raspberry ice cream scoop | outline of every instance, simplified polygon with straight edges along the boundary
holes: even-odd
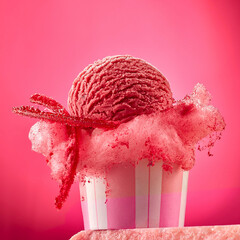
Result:
[[[172,95],[169,84],[165,77],[155,68],[153,66],[142,60],[131,56],[114,56],[112,57],[107,57],[90,65],[81,72],[75,80],[69,93],[68,106],[71,114],[80,117],[85,117],[93,119],[116,120],[122,122],[126,122],[141,114],[149,114],[157,111],[161,111],[170,108],[173,102]]]
[[[224,119],[216,108],[211,105],[211,98],[209,93],[203,85],[197,83],[192,94],[188,95],[182,100],[174,101],[169,84],[165,77],[154,67],[142,60],[129,56],[116,56],[105,58],[90,65],[81,72],[75,80],[69,93],[68,101],[69,113],[61,104],[50,98],[36,93],[30,98],[31,102],[41,105],[49,109],[47,112],[27,106],[13,108],[14,113],[41,119],[31,128],[29,136],[34,150],[44,155],[52,171],[52,177],[60,183],[60,193],[56,200],[56,206],[60,209],[67,197],[75,176],[79,175],[83,179],[87,176],[94,176],[105,178],[107,172],[116,164],[136,166],[141,159],[148,159],[150,165],[154,165],[158,161],[162,161],[163,170],[171,171],[176,164],[186,171],[194,167],[195,157],[195,149],[202,139],[208,140],[201,144],[199,150],[206,148],[210,149],[221,134],[225,127]]]

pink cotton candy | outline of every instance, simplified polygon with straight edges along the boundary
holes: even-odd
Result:
[[[53,178],[59,182],[60,186],[60,192],[56,199],[55,204],[57,208],[61,208],[69,193],[70,188],[74,180],[76,173],[76,169],[78,161],[78,137],[76,133],[76,128],[58,123],[54,123],[49,121],[42,121],[42,120],[33,125],[29,133],[29,137],[32,142],[32,149],[37,152],[42,153],[47,159],[48,164],[51,169],[51,174]]]
[[[205,145],[211,147],[217,138],[213,138],[214,134],[219,134],[225,127],[225,123],[221,115],[217,109],[210,105],[210,95],[203,85],[197,84],[194,89],[192,95],[186,97],[182,100],[175,103],[172,108],[164,111],[160,111],[149,115],[141,115],[128,122],[121,124],[118,128],[108,131],[97,128],[91,131],[78,128],[79,161],[77,171],[83,175],[98,176],[104,177],[104,174],[116,164],[135,165],[143,159],[147,159],[152,166],[157,161],[163,161],[163,169],[171,171],[174,164],[178,164],[185,170],[189,170],[194,166],[195,158],[194,153],[198,142],[209,136],[211,141]],[[56,123],[41,121],[32,126],[29,137],[33,144],[33,150],[41,153],[49,159],[49,166],[51,167],[53,177],[57,179],[61,179],[65,173],[66,163],[66,150],[69,143],[69,127]]]
[[[52,177],[57,180],[61,180],[66,170],[66,151],[70,140],[69,137],[69,127],[66,126],[59,123],[55,123],[43,121],[39,121],[31,127],[29,134],[29,138],[32,143],[32,149],[37,152],[43,154],[47,158],[48,164],[52,171]]]
[[[37,152],[41,153],[45,156],[48,157],[51,152],[55,146],[59,144],[68,140],[68,136],[67,127],[64,125],[57,123],[53,123],[41,120],[32,126],[29,133],[29,139],[31,140],[32,144],[32,149]]]
[[[194,152],[197,144],[200,140],[217,132],[221,132],[225,126],[224,121],[218,110],[209,104],[210,100],[210,95],[202,84],[197,84],[191,96],[186,96],[182,101],[178,101],[173,107],[168,110],[162,112],[158,112],[150,115],[141,115],[126,123],[121,124],[117,129],[106,131],[96,129],[90,134],[81,129],[80,145],[80,160],[78,168],[78,172],[83,172],[91,175],[102,174],[116,164],[130,164],[135,165],[142,159],[148,158],[150,164],[154,164],[155,161],[163,161],[163,168],[170,171],[175,163],[181,166],[184,170],[188,170],[192,168],[195,161]]]

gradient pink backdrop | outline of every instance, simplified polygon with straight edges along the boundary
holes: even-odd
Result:
[[[32,151],[28,135],[29,128],[37,121],[30,119],[22,118],[11,113],[11,107],[27,104],[30,95],[37,92],[51,96],[66,106],[67,95],[73,80],[82,69],[95,60],[109,55],[128,54],[145,59],[157,67],[169,80],[176,99],[182,98],[191,91],[197,82],[203,83],[213,95],[213,104],[218,107],[225,118],[227,126],[222,139],[213,150],[214,156],[210,158],[206,152],[198,152],[196,165],[190,174],[186,214],[186,226],[224,224],[240,224],[240,120],[239,94],[240,90],[239,70],[240,54],[240,13],[240,1],[209,1],[205,0],[191,1],[126,0],[118,1],[109,0],[69,1],[56,0],[20,1],[0,1],[0,24],[1,28],[0,47],[1,110],[0,143],[0,185],[1,189],[0,206],[0,217],[1,239],[40,239],[66,239],[83,228],[78,187],[77,183],[73,187],[68,200],[61,212],[54,209],[54,199],[58,191],[58,186],[50,177],[50,171],[42,156]]]

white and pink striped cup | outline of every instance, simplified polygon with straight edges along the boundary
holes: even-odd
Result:
[[[158,162],[153,166],[147,166],[148,160],[143,160],[135,167],[127,167],[119,166],[112,169],[107,176],[107,180],[110,186],[110,191],[107,196],[106,201],[106,182],[102,179],[92,178],[86,179],[86,184],[80,183],[80,193],[82,210],[85,230],[90,229],[118,229],[168,227],[180,227],[184,226],[188,176],[188,172],[184,171],[177,166],[174,167],[172,173],[168,172],[162,170],[162,163]]]

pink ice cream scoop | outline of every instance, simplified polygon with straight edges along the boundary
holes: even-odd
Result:
[[[107,57],[90,65],[81,72],[75,80],[69,93],[68,106],[71,114],[75,116],[96,119],[113,120],[122,122],[126,122],[141,114],[150,114],[157,111],[161,111],[170,108],[173,102],[172,95],[169,84],[165,77],[155,68],[153,66],[142,60],[131,56],[115,56],[111,57]]]

